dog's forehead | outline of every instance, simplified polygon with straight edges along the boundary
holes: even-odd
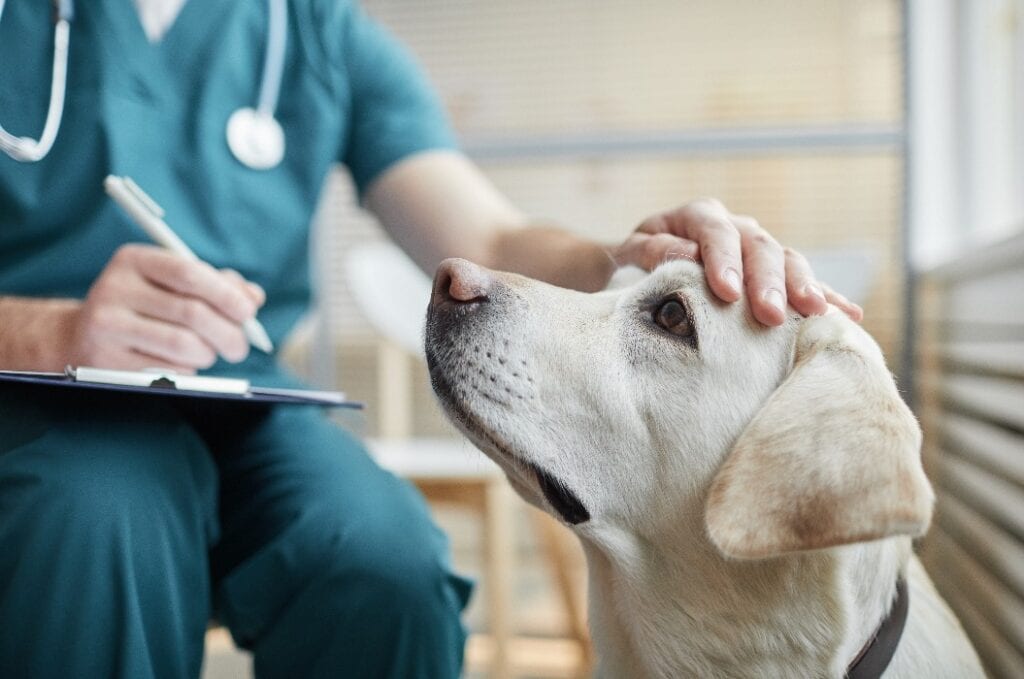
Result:
[[[691,260],[672,260],[662,264],[636,285],[643,291],[656,290],[677,290],[697,288],[702,290],[705,286],[704,279],[704,270],[702,266]]]

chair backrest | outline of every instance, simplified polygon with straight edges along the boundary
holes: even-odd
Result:
[[[346,280],[353,297],[360,310],[378,333],[415,355],[423,357],[423,327],[431,290],[431,280],[394,244],[387,242],[376,242],[356,247],[346,254],[344,260]]]

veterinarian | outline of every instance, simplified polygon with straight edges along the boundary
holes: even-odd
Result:
[[[415,65],[385,32],[349,0],[297,0],[287,3],[163,0],[7,1],[0,4],[0,119],[0,369],[61,370],[67,364],[133,369],[156,365],[251,378],[263,384],[295,384],[274,356],[250,349],[240,324],[256,315],[278,346],[310,304],[308,233],[323,181],[336,162],[350,170],[362,200],[395,239],[427,272],[448,255],[586,290],[599,290],[619,263],[652,267],[667,256],[702,256],[714,294],[729,302],[745,293],[756,317],[766,325],[781,323],[786,300],[805,313],[821,312],[827,296],[856,314],[860,312],[817,282],[801,255],[782,248],[750,218],[733,215],[714,200],[701,200],[647,219],[622,243],[609,247],[530,221],[504,199],[457,147],[441,106]],[[464,636],[459,617],[471,589],[449,566],[446,543],[413,489],[374,466],[357,440],[310,409],[280,408],[260,415],[109,397],[54,397],[6,385],[0,395],[0,675],[28,677],[197,677],[207,622],[214,614],[252,652],[258,677],[455,677],[460,671]],[[179,234],[207,264],[186,261],[152,244],[104,194],[101,183],[108,173],[130,176],[162,204]]]

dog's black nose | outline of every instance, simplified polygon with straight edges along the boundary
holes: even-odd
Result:
[[[490,271],[463,259],[450,258],[445,260],[439,266],[434,277],[431,305],[436,306],[468,304],[486,301],[490,290],[495,280]]]

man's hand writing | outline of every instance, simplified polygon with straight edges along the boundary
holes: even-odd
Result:
[[[68,360],[75,364],[124,369],[160,367],[186,372],[209,367],[220,356],[231,362],[239,362],[248,355],[249,345],[240,324],[254,315],[265,299],[262,289],[231,270],[217,270],[205,263],[186,260],[159,247],[132,244],[121,247],[110,260],[77,311],[69,344]]]

